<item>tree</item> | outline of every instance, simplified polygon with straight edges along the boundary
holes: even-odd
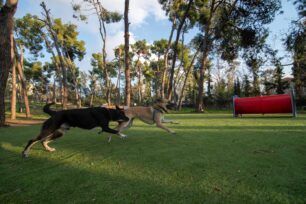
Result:
[[[55,19],[54,22],[53,29],[57,35],[58,40],[63,54],[64,55],[63,59],[65,60],[65,65],[69,68],[67,71],[67,75],[71,74],[72,84],[73,88],[75,92],[75,96],[77,105],[77,107],[81,108],[81,99],[79,94],[77,80],[78,74],[78,70],[74,62],[76,58],[80,61],[82,60],[85,54],[85,42],[81,40],[78,39],[77,25],[71,24],[72,23],[64,24],[62,23],[61,19]]]
[[[248,75],[244,75],[243,78],[243,96],[248,97],[251,95],[251,87],[250,82],[248,78]]]
[[[167,95],[169,101],[171,99],[171,95],[173,90],[173,86],[174,72],[176,62],[177,54],[177,48],[183,26],[184,26],[185,22],[186,19],[189,14],[189,10],[190,10],[192,3],[193,5],[193,0],[189,0],[186,9],[185,8],[184,11],[183,15],[179,18],[178,17],[179,23],[176,33],[176,37],[173,48],[173,57],[172,64],[170,72],[169,85]],[[182,10],[184,9],[182,9],[185,5],[183,4],[181,5],[180,5]],[[175,6],[175,3],[174,4]]]
[[[290,28],[290,32],[285,40],[286,49],[291,52],[293,57],[293,61],[292,74],[294,78],[293,80],[295,85],[295,89],[298,99],[302,101],[303,95],[303,90],[306,86],[306,17],[306,11],[305,13],[306,2],[303,0],[295,0],[293,1],[296,6],[298,13],[298,19],[292,22],[292,28]]]
[[[79,4],[73,4],[73,9],[75,12],[74,17],[81,19],[86,21],[88,17],[89,16],[93,14],[97,17],[99,24],[99,33],[102,40],[102,54],[103,64],[104,68],[103,68],[105,76],[105,87],[107,88],[106,99],[109,105],[110,105],[111,101],[111,82],[110,78],[109,73],[106,67],[107,65],[106,60],[107,56],[106,49],[106,41],[107,37],[106,24],[118,22],[122,19],[122,15],[117,12],[108,11],[106,8],[104,8],[100,0],[84,0]]]
[[[16,19],[16,25],[15,29],[16,37],[16,41],[15,52],[18,59],[17,67],[21,78],[21,82],[24,98],[26,109],[26,116],[30,115],[29,102],[28,102],[26,81],[23,76],[23,69],[24,65],[23,60],[23,48],[25,48],[33,55],[35,60],[38,56],[43,57],[42,51],[43,49],[43,43],[45,42],[47,47],[47,51],[52,53],[55,58],[55,55],[52,50],[50,43],[44,31],[45,24],[41,19],[40,21],[36,15],[26,14],[25,16],[19,19]],[[19,47],[19,52],[18,50]]]
[[[234,95],[237,96],[241,96],[241,90],[240,79],[237,77],[234,83]]]
[[[132,47],[132,51],[135,57],[136,57],[135,66],[136,75],[138,79],[137,87],[138,91],[138,103],[141,104],[142,102],[142,67],[144,66],[140,59],[142,58],[144,60],[148,60],[149,55],[150,57],[150,53],[149,51],[150,47],[147,45],[146,40],[138,40],[140,41],[136,41],[131,47]]]
[[[246,58],[246,63],[249,68],[249,69],[253,76],[253,88],[252,93],[255,97],[256,96],[260,95],[260,91],[259,74],[259,70],[263,62],[262,58],[260,58],[257,54],[257,52],[253,52],[248,56]]]
[[[14,41],[14,50],[16,59],[17,69],[18,74],[21,84],[22,89],[22,93],[24,100],[26,111],[26,117],[31,117],[30,108],[27,92],[27,84],[24,76],[23,67],[23,63],[24,59],[23,54],[23,47],[24,46],[20,45],[20,55],[18,52],[17,46],[15,40]]]
[[[12,87],[11,104],[11,118],[12,120],[16,119],[16,94],[17,90],[16,77],[16,62],[14,62],[12,69],[11,75],[12,81]]]
[[[169,20],[170,20],[172,24],[170,33],[167,44],[163,59],[164,61],[163,66],[165,67],[162,69],[161,88],[161,98],[164,98],[165,96],[165,91],[166,77],[166,73],[168,70],[168,59],[171,46],[172,42],[173,35],[175,30],[176,30],[177,22],[176,18],[177,18],[176,12],[178,11],[178,4],[179,6],[181,2],[179,1],[159,0],[159,1],[162,5],[163,9],[165,10],[167,15],[169,16]]]
[[[0,46],[2,50],[0,54],[0,127],[5,126],[5,93],[6,85],[9,73],[13,66],[14,60],[14,42],[13,37],[14,19],[14,15],[17,8],[18,0],[6,0],[5,4],[0,7]]]
[[[168,50],[168,42],[166,39],[162,39],[160,40],[154,41],[152,46],[151,47],[151,52],[157,56],[157,60],[155,68],[153,68],[154,66],[152,63],[151,65],[155,72],[155,80],[154,78],[156,89],[156,97],[161,98],[159,97],[164,98],[164,84],[165,78],[164,73],[166,72],[165,57],[166,53]],[[161,57],[164,56],[164,58],[162,61]]]
[[[130,106],[131,102],[131,88],[130,67],[129,48],[129,20],[128,16],[129,8],[129,0],[125,0],[124,15],[124,29],[125,29],[124,33],[125,45],[124,43],[125,63],[125,104],[126,106]]]
[[[59,59],[59,63],[61,68],[62,74],[62,84],[63,88],[62,99],[62,103],[63,109],[66,109],[67,107],[68,94],[67,79],[67,72],[65,62],[63,58],[63,55],[61,50],[59,41],[58,37],[56,33],[53,29],[53,22],[50,16],[50,10],[48,9],[47,8],[45,3],[43,2],[39,5],[43,8],[44,12],[44,15],[45,19],[41,21],[43,21],[47,27],[47,29],[52,40],[57,53]]]
[[[96,85],[97,87],[96,83],[97,79],[96,75],[94,71],[89,71],[89,75],[88,77],[90,80],[90,86],[89,84],[90,90],[90,101],[89,106],[92,107],[93,105],[93,101],[96,94]]]
[[[209,56],[214,50],[218,50],[222,52],[221,56],[224,60],[231,61],[237,57],[240,48],[247,48],[257,43],[256,33],[261,32],[264,24],[268,24],[273,20],[275,12],[280,8],[280,1],[271,0],[261,1],[229,0],[221,1],[211,0],[209,1],[195,1],[195,12],[198,12],[198,25],[204,37],[203,42],[202,57],[200,70],[198,96],[197,98],[196,111],[202,111],[204,82],[204,74],[208,62]]]
[[[30,62],[26,60],[25,59],[24,66],[24,72],[26,80],[32,85],[33,99],[34,100],[38,102],[39,101],[45,101],[49,92],[48,89],[49,79],[51,78],[51,74],[48,70],[44,69],[48,66],[43,66],[41,62],[39,61]]]
[[[44,57],[43,52],[44,44],[47,52],[51,54],[51,58],[52,62],[49,64],[48,68],[55,72],[54,85],[53,91],[54,91],[53,97],[53,101],[56,102],[56,96],[55,92],[56,88],[56,81],[58,81],[60,89],[60,101],[63,102],[63,92],[64,92],[62,84],[63,80],[62,75],[62,71],[60,62],[59,58],[56,54],[53,49],[54,47],[54,43],[52,43],[52,36],[51,38],[50,33],[46,28],[46,23],[41,19],[37,16],[29,14],[27,14],[21,18],[16,20],[16,40],[19,47],[24,47],[33,55],[35,59],[38,57]]]
[[[191,72],[192,74],[192,70],[194,66],[194,64],[199,53],[201,49],[202,45],[201,42],[198,46],[197,42],[196,37],[193,41],[192,45],[197,48],[196,49],[196,50],[192,57],[191,61],[186,63],[185,64],[184,72],[185,76],[181,91],[180,95],[179,96],[178,105],[178,109],[181,110],[182,104],[182,100],[184,96],[185,86],[186,88],[187,81],[190,75]],[[189,57],[190,59],[190,56]]]
[[[288,82],[283,80],[283,75],[284,75],[283,71],[283,67],[281,63],[282,58],[278,57],[277,56],[277,50],[275,50],[271,52],[272,58],[272,62],[275,67],[272,81],[271,86],[272,84],[272,88],[275,88],[277,94],[283,94],[285,89],[289,87],[289,86]]]
[[[116,104],[120,105],[121,93],[121,69],[124,62],[124,52],[123,54],[124,49],[124,45],[119,45],[116,49],[115,47],[114,53],[115,51],[115,56],[117,61],[118,73],[116,87],[118,91],[116,99]]]

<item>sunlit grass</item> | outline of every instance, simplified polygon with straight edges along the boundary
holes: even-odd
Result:
[[[0,200],[6,203],[23,203],[27,202],[40,203],[79,203],[83,202],[112,203],[204,203],[306,203],[306,198],[306,156],[306,116],[302,115],[295,119],[285,116],[267,116],[263,117],[255,116],[233,119],[230,114],[175,114],[166,117],[180,121],[179,125],[166,125],[177,132],[177,135],[170,135],[160,129],[137,121],[131,129],[126,132],[129,136],[125,141],[114,136],[111,144],[107,144],[107,138],[106,134],[98,135],[98,128],[90,131],[78,129],[72,129],[62,138],[50,144],[58,150],[52,153],[45,152],[40,144],[35,145],[30,153],[30,157],[26,159],[21,159],[21,152],[27,141],[39,132],[40,126],[18,127],[0,129],[1,152],[0,169]]]

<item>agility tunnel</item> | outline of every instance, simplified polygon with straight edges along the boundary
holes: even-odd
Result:
[[[234,96],[233,99],[233,115],[234,117],[238,117],[238,115],[242,116],[244,114],[284,114],[284,113],[288,114],[292,114],[293,117],[296,117],[297,113],[296,112],[296,108],[294,95],[295,94],[291,93],[290,94],[286,94],[274,95],[267,96],[249,97],[241,98]]]

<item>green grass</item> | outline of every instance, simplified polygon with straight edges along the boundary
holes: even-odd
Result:
[[[300,115],[295,119],[288,117],[255,116],[233,119],[230,114],[176,114],[166,116],[179,121],[180,125],[167,125],[178,133],[173,136],[153,126],[147,125],[137,121],[131,129],[126,132],[129,136],[126,140],[115,137],[109,145],[105,134],[97,135],[98,129],[88,131],[74,128],[62,138],[49,145],[58,149],[52,153],[44,151],[40,144],[34,146],[28,159],[21,159],[21,152],[27,141],[38,133],[40,126],[6,128],[0,129],[0,139],[1,143],[0,156],[0,203],[87,203],[91,202],[102,203],[306,203],[306,115]]]

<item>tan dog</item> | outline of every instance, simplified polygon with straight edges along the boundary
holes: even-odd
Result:
[[[125,122],[119,122],[119,125],[115,128],[120,134],[122,138],[124,138],[128,136],[122,134],[121,132],[131,127],[134,119],[137,118],[144,122],[145,123],[154,125],[153,124],[155,123],[157,127],[163,129],[172,134],[175,134],[175,132],[164,126],[162,123],[169,123],[178,124],[178,123],[171,120],[165,120],[164,117],[164,113],[168,113],[167,109],[172,109],[176,106],[164,99],[157,99],[153,106],[145,107],[146,106],[141,106],[129,107],[124,110],[125,116],[129,118],[129,121]],[[112,136],[110,135],[108,139],[109,143],[111,140]]]

